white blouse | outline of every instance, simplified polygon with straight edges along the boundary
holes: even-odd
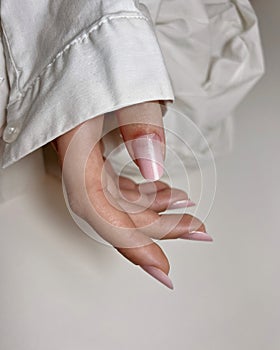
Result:
[[[214,152],[218,153],[228,147],[230,136],[232,111],[260,77],[264,70],[257,18],[248,0],[85,0],[73,1],[55,0],[1,0],[0,73],[0,114],[1,140],[0,155],[3,168],[15,162],[86,120],[131,104],[152,100],[174,101],[174,108],[187,115],[198,125]],[[182,127],[170,111],[165,118],[167,126],[181,132]],[[206,151],[199,148],[199,140],[193,140],[191,145],[202,154]],[[183,134],[188,137],[187,131]]]

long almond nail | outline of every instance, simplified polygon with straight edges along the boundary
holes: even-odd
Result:
[[[208,234],[204,232],[198,231],[192,231],[194,232],[186,233],[179,237],[182,239],[192,240],[201,241],[213,241],[213,238]]]
[[[156,181],[163,175],[164,169],[163,162],[162,145],[159,136],[155,134],[148,134],[139,137],[131,141],[131,145],[133,150],[134,155],[134,159],[136,160],[142,174],[145,179]]]
[[[183,208],[192,207],[196,205],[195,203],[190,200],[179,200],[174,202],[169,205],[168,209],[174,209]]]
[[[150,266],[146,265],[144,266],[140,266],[141,268],[156,279],[167,287],[171,289],[174,289],[171,279],[161,270],[160,269],[153,266]]]

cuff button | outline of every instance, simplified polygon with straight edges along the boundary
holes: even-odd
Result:
[[[8,124],[4,130],[2,138],[3,138],[4,142],[9,143],[10,143],[14,142],[17,138],[20,132],[20,128],[15,124],[10,124],[9,126]]]

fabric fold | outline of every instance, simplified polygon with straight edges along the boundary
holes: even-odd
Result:
[[[8,105],[7,114],[7,124],[20,125],[20,134],[14,142],[5,144],[4,153],[2,159],[2,167],[6,167],[36,149],[85,121],[98,115],[113,111],[122,107],[150,100],[173,100],[173,93],[169,78],[157,40],[155,33],[149,19],[140,13],[118,13],[103,18],[81,35],[77,37],[61,50],[29,86],[25,87],[22,95]]]
[[[249,0],[191,0],[187,1],[175,0],[171,2],[167,0],[158,0],[160,9],[154,19],[158,38],[162,49],[174,89],[175,101],[172,107],[192,120],[201,131],[209,143],[209,147],[216,156],[228,152],[231,146],[233,127],[231,119],[236,108],[264,73],[264,62],[257,18]],[[165,126],[180,136],[184,127],[178,120],[171,109],[165,116]],[[190,142],[190,147],[203,158],[207,156],[207,151],[200,147],[201,143],[199,139],[194,139],[191,131],[184,130],[183,137]],[[191,153],[187,154],[183,153],[184,158],[188,164],[188,156],[192,157]],[[174,148],[181,152],[179,145],[169,144]],[[152,0],[144,0],[148,3]]]

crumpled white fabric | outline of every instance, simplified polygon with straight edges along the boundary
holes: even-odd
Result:
[[[234,140],[234,124],[233,115],[235,109],[264,73],[264,64],[257,17],[249,1],[245,0],[141,0],[149,9],[156,28],[156,32],[172,83],[175,99],[174,103],[168,107],[164,119],[166,133],[167,147],[184,162],[187,167],[193,166],[197,168],[197,162],[207,162],[212,160],[212,156],[221,155],[231,151]],[[119,156],[111,160],[118,171],[128,160],[125,149],[120,148]],[[178,158],[170,156],[168,160],[168,169],[175,169],[178,165]],[[137,176],[137,170],[134,166],[126,167],[132,176]]]
[[[165,115],[164,122],[167,131],[167,145],[189,166],[195,165],[196,161],[209,161],[212,151],[215,156],[226,153],[231,149],[233,140],[233,114],[235,109],[242,100],[264,73],[264,64],[257,17],[249,1],[245,0],[141,0],[149,8],[156,27],[157,34],[174,90],[175,100]],[[195,132],[183,118],[178,118],[178,113],[190,118],[202,133]],[[114,161],[117,168],[124,162],[125,156],[124,151],[122,156]],[[176,160],[171,158],[169,168],[176,166]],[[181,139],[186,141],[188,147],[182,147]],[[205,137],[206,141],[202,138],[201,134]]]
[[[163,0],[158,2],[158,7],[155,18],[157,33],[172,82],[176,99],[173,107],[191,118],[200,129],[207,140],[212,151],[217,155],[228,151],[231,147],[232,135],[232,115],[236,107],[263,74],[264,70],[263,58],[257,16],[248,0],[205,0],[173,1]],[[171,110],[166,116],[165,121],[166,126],[189,141],[190,146],[203,158],[208,156],[209,149],[198,139],[193,139],[191,131],[185,130]]]
[[[245,0],[190,0],[186,1],[176,0],[141,0],[149,8],[156,27],[156,32],[172,83],[175,99],[174,103],[170,106],[165,114],[164,123],[166,130],[167,146],[188,166],[197,166],[197,161],[208,161],[212,159],[212,155],[217,156],[228,152],[232,149],[234,130],[233,115],[235,109],[264,73],[264,64],[257,17],[249,1]],[[127,160],[125,150],[121,150],[118,158],[112,160],[118,170]],[[178,164],[175,158],[169,157],[168,169],[176,168]],[[130,167],[131,175],[136,175],[136,168]],[[188,118],[193,122],[195,126],[189,125]]]

